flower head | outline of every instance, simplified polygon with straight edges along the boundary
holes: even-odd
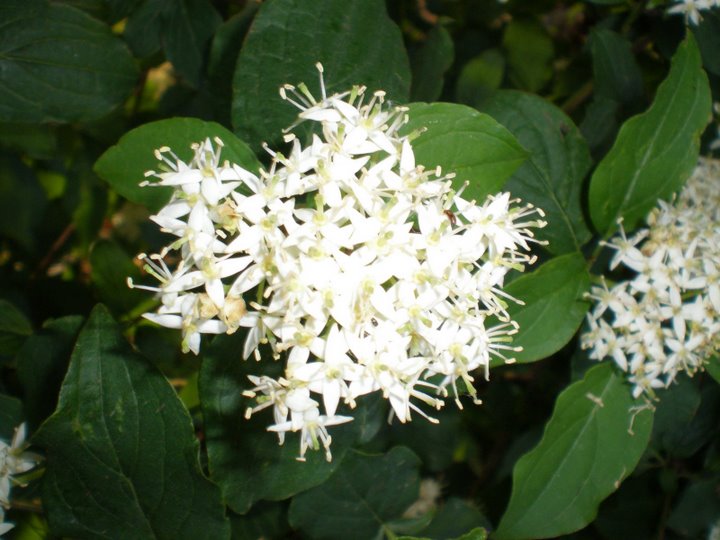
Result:
[[[654,395],[654,390],[670,385],[680,371],[692,374],[702,368],[706,359],[718,350],[720,343],[717,336],[720,329],[720,240],[718,225],[720,221],[720,162],[702,158],[692,176],[672,204],[661,201],[648,217],[647,226],[628,239],[622,229],[619,236],[606,244],[616,252],[611,263],[611,269],[619,265],[631,271],[634,277],[609,287],[604,283],[593,288],[589,296],[595,301],[595,306],[588,315],[589,330],[582,337],[583,347],[590,350],[590,357],[599,361],[610,356],[620,368],[628,373],[636,397],[642,394]]]
[[[288,360],[283,378],[251,377],[255,387],[244,394],[255,401],[248,415],[272,406],[275,423],[267,429],[276,432],[282,444],[286,432],[300,432],[300,459],[308,448],[324,447],[329,460],[331,439],[326,428],[352,419],[335,414],[342,403],[354,408],[358,397],[378,390],[389,400],[393,416],[406,423],[415,412],[434,421],[423,408],[439,408],[449,387],[457,397],[458,378],[473,392],[471,370],[488,367],[491,357],[504,358],[514,350],[505,343],[517,330],[506,312],[507,295],[501,290],[506,273],[535,260],[529,253],[534,228],[543,226],[542,212],[501,192],[477,204],[453,189],[453,175],[417,165],[409,136],[400,133],[408,118],[406,108],[386,106],[384,92],[369,93],[363,86],[342,93],[327,95],[319,65],[321,96],[316,99],[304,85],[282,87],[281,96],[301,110],[297,122],[319,122],[321,130],[305,148],[291,132],[285,135],[291,149],[288,156],[269,150],[273,162],[257,176],[236,165],[220,165],[219,152],[207,141],[197,147],[193,161],[186,165],[169,159],[170,171],[158,175],[161,184],[177,186],[174,198],[154,219],[176,237],[183,262],[172,273],[158,259],[153,267],[161,282],[162,307],[148,319],[183,330],[189,350],[198,352],[201,334],[248,328],[243,357],[259,356],[259,344],[268,343],[274,357]],[[246,299],[231,325],[225,311],[230,300]],[[499,318],[503,323],[486,329],[487,317]]]

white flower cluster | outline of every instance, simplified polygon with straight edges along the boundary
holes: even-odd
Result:
[[[702,17],[701,12],[720,7],[720,0],[674,0],[674,5],[667,10],[668,14],[683,14],[686,20],[695,25],[699,24]]]
[[[582,336],[582,346],[590,350],[590,357],[596,360],[612,357],[616,364],[627,373],[634,387],[633,394],[637,397],[644,393],[652,397],[655,389],[669,386],[679,372],[693,373],[702,368],[704,361],[718,350],[720,326],[720,161],[701,159],[691,178],[672,204],[661,200],[647,218],[648,228],[641,229],[628,239],[624,232],[606,245],[617,251],[610,264],[611,270],[621,264],[634,273],[634,277],[608,288],[605,283],[592,289],[590,296],[596,304],[588,316],[589,331]]]
[[[277,360],[283,353],[287,360],[284,377],[250,376],[254,387],[244,394],[255,401],[246,416],[272,406],[275,422],[268,429],[277,433],[282,444],[286,432],[300,432],[300,460],[308,448],[323,445],[329,461],[331,440],[326,427],[353,420],[336,414],[341,401],[354,408],[357,397],[380,390],[390,402],[393,413],[403,422],[410,420],[412,410],[425,416],[414,400],[439,408],[449,386],[458,400],[458,379],[475,398],[470,372],[482,366],[487,371],[492,355],[507,360],[510,336],[518,330],[506,311],[507,296],[501,289],[506,272],[531,262],[528,243],[534,238],[530,228],[543,226],[541,211],[530,206],[514,206],[508,192],[489,197],[480,206],[452,189],[449,176],[417,166],[409,137],[398,134],[406,120],[406,109],[385,107],[383,91],[366,98],[363,86],[327,97],[319,64],[322,99],[317,101],[303,85],[282,87],[280,96],[300,108],[299,121],[320,122],[323,131],[304,148],[292,134],[285,137],[292,146],[288,156],[271,151],[272,165],[257,176],[235,164],[220,163],[219,150],[208,141],[195,146],[195,158],[187,165],[163,148],[157,152],[169,170],[150,174],[160,179],[156,184],[176,187],[171,202],[151,219],[179,238],[170,248],[180,250],[181,261],[173,273],[162,260],[170,251],[147,257],[148,270],[159,278],[162,304],[158,312],[144,315],[159,324],[183,330],[185,348],[198,352],[201,333],[231,333],[239,327],[249,328],[243,354],[260,360],[259,346],[266,343]],[[485,326],[490,316],[499,322]]]
[[[26,446],[25,441],[25,424],[21,424],[15,431],[12,441],[9,445],[0,439],[0,536],[8,532],[14,527],[14,523],[4,522],[4,510],[9,507],[10,492],[13,480],[12,475],[21,474],[32,469],[38,461],[38,457],[24,451]]]

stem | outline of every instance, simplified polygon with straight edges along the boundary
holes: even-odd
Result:
[[[57,253],[68,240],[75,230],[75,226],[74,223],[69,223],[54,242],[45,256],[40,262],[30,277],[30,279],[34,279],[48,267],[49,267],[52,262],[54,257]]]
[[[14,501],[9,501],[10,508],[18,510],[25,511],[33,512],[39,514],[43,514],[43,509],[42,504],[39,503],[13,500]]]
[[[594,86],[593,82],[592,80],[587,82],[577,90],[574,94],[569,97],[561,107],[564,112],[569,115],[577,109],[581,105],[592,95]]]

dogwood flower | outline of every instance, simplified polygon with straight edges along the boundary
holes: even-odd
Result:
[[[0,439],[0,536],[15,527],[13,523],[5,522],[4,509],[10,507],[10,492],[13,484],[17,482],[12,476],[27,472],[33,468],[39,460],[40,457],[25,451],[27,444],[25,443],[26,429],[25,424],[22,424],[16,428],[12,439],[9,444]]]
[[[612,358],[619,368],[628,373],[635,397],[642,395],[654,396],[655,389],[668,387],[681,371],[691,375],[703,368],[704,363],[720,346],[717,335],[720,328],[720,292],[718,269],[720,262],[720,239],[718,225],[720,218],[720,164],[717,160],[701,159],[692,176],[672,203],[661,201],[647,218],[647,226],[628,238],[621,224],[619,236],[605,244],[616,252],[610,263],[611,270],[620,265],[632,272],[635,277],[609,286],[604,282],[593,287],[589,296],[596,304],[588,315],[588,330],[582,337],[583,347],[590,350],[590,357],[596,360]]]
[[[685,19],[694,25],[698,25],[702,18],[701,12],[709,10],[715,7],[720,7],[720,0],[674,0],[675,4],[666,11],[670,14],[681,14],[685,16]]]
[[[147,174],[158,179],[155,185],[173,186],[176,194],[152,220],[178,239],[160,255],[143,256],[149,272],[159,278],[159,287],[146,287],[160,295],[161,308],[144,316],[158,324],[182,330],[184,348],[198,353],[202,334],[248,329],[242,357],[260,359],[259,346],[267,345],[273,357],[286,360],[283,377],[250,376],[254,387],[243,394],[250,400],[247,416],[272,407],[274,422],[269,428],[283,444],[287,432],[300,433],[300,460],[309,448],[323,447],[331,459],[328,428],[353,419],[336,413],[343,404],[353,409],[359,397],[378,391],[390,402],[391,416],[407,423],[415,413],[435,421],[423,408],[439,409],[450,387],[459,405],[458,379],[475,396],[470,372],[482,367],[487,373],[491,356],[510,361],[514,348],[506,343],[517,330],[506,310],[510,297],[501,289],[507,272],[532,263],[533,228],[544,226],[542,211],[500,192],[479,203],[465,198],[453,186],[454,175],[417,165],[410,136],[400,133],[408,118],[405,107],[387,107],[382,90],[368,96],[364,86],[328,96],[319,65],[321,95],[316,99],[305,85],[282,87],[281,97],[301,109],[297,122],[319,122],[321,135],[313,135],[306,148],[289,130],[284,136],[291,149],[288,155],[268,149],[272,164],[256,173],[220,160],[221,141],[194,144],[194,158],[186,165],[167,149],[159,151],[165,172]],[[181,261],[172,272],[164,261],[174,256]],[[501,321],[486,329],[488,317]]]

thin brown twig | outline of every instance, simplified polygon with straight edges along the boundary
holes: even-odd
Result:
[[[68,240],[76,228],[74,223],[69,223],[54,242],[45,256],[40,262],[30,277],[30,279],[35,279],[44,271],[49,267],[58,251],[59,251]]]

